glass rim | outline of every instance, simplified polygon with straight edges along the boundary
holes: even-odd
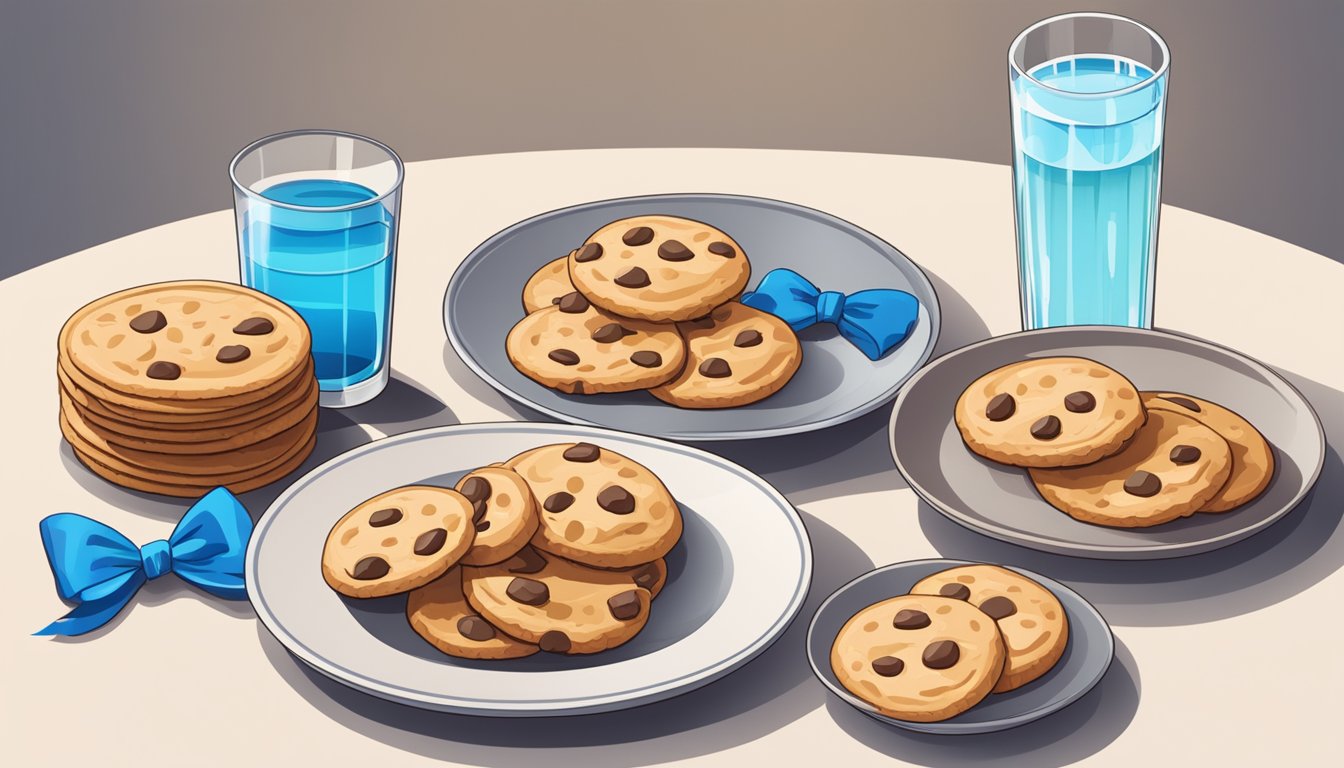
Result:
[[[1170,62],[1170,52],[1165,40],[1152,29],[1146,25],[1133,19],[1115,14],[1099,12],[1074,12],[1049,17],[1038,21],[1024,29],[1014,39],[1008,49],[1007,56],[1010,69],[1045,90],[1075,98],[1090,99],[1110,98],[1144,89],[1167,74]],[[1119,89],[1097,92],[1081,92],[1055,87],[1032,76],[1016,63],[1015,54],[1028,35],[1041,27],[1057,22],[1077,18],[1095,18],[1127,23],[1136,27],[1157,44],[1161,53],[1161,65],[1154,69],[1151,75],[1139,82]]]
[[[248,196],[262,201],[271,206],[291,210],[309,212],[340,212],[360,209],[380,202],[400,189],[404,179],[404,163],[396,152],[385,144],[369,137],[349,132],[330,129],[296,129],[268,135],[255,140],[238,151],[229,164],[229,175],[234,187]],[[273,200],[239,181],[236,172],[239,162],[250,153],[263,146],[280,140],[301,136],[332,136],[352,139],[370,144],[384,151],[392,161],[396,170],[396,178],[387,190],[369,199],[338,206],[307,206]]]

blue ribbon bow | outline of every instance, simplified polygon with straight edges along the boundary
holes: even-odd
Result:
[[[243,571],[246,548],[252,531],[252,521],[243,505],[223,486],[208,492],[187,511],[167,541],[157,540],[138,548],[122,534],[99,522],[75,513],[59,513],[44,518],[38,527],[61,599],[78,604],[73,610],[34,634],[39,635],[81,635],[102,626],[118,613],[145,582],[171,572],[214,596],[236,600],[246,599]]]
[[[768,272],[755,291],[743,295],[741,303],[780,317],[797,332],[818,323],[830,323],[837,326],[840,334],[857,347],[871,360],[879,360],[908,337],[918,318],[919,300],[909,293],[893,289],[868,289],[849,295],[833,291],[822,292],[797,272],[781,268]]]

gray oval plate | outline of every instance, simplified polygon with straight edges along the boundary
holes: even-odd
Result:
[[[372,442],[329,460],[292,484],[260,518],[248,548],[245,570],[249,596],[263,625],[294,655],[326,676],[369,694],[411,706],[463,714],[498,716],[550,716],[611,711],[668,698],[718,679],[751,660],[782,634],[801,608],[812,576],[811,546],[805,528],[793,507],[761,478],[713,454],[660,440],[598,429],[549,424],[503,423],[463,425],[410,432]],[[406,596],[359,600],[344,598],[327,587],[318,566],[328,530],[353,505],[389,488],[412,483],[451,485],[469,470],[539,445],[583,439],[629,456],[657,473],[677,499],[683,512],[684,536],[668,556],[669,577],[642,632],[623,646],[591,656],[540,655],[508,661],[474,661],[445,656],[412,631],[405,616]]]
[[[553,418],[571,423],[604,426],[683,441],[751,439],[805,432],[839,424],[873,410],[892,399],[902,384],[930,357],[938,336],[940,319],[937,297],[925,274],[896,248],[854,225],[820,211],[770,199],[714,194],[678,194],[624,198],[590,203],[545,213],[513,225],[490,238],[469,254],[450,280],[444,299],[444,323],[450,343],[464,362],[481,378],[509,398]],[[772,268],[792,268],[825,290],[851,292],[879,286],[911,292],[921,303],[919,318],[909,338],[884,358],[874,363],[827,326],[804,330],[802,367],[784,389],[763,401],[737,408],[717,410],[683,410],[657,400],[646,392],[573,396],[543,387],[518,372],[506,357],[506,334],[524,315],[520,297],[524,283],[542,265],[567,253],[603,225],[619,218],[654,212],[701,220],[730,233],[743,247],[752,262],[751,288]]]
[[[963,347],[935,360],[909,382],[894,405],[889,434],[897,467],[912,489],[927,503],[950,519],[977,532],[1011,543],[1053,553],[1104,559],[1157,559],[1201,553],[1231,544],[1266,528],[1298,505],[1318,478],[1325,456],[1324,432],[1315,411],[1291,384],[1262,364],[1233,351],[1201,340],[1168,332],[1101,326],[1078,326],[1010,334]],[[1078,356],[1096,360],[1121,372],[1140,389],[1184,392],[1222,404],[1249,419],[1272,444],[1276,461],[1275,477],[1260,496],[1237,510],[1218,514],[1197,514],[1147,529],[1110,528],[1078,521],[1048,505],[1038,494],[1025,471],[988,461],[966,449],[954,422],[954,402],[972,381],[997,367],[1024,359],[1057,355]]]
[[[885,715],[844,688],[831,669],[830,652],[835,638],[845,623],[860,610],[879,601],[907,593],[917,581],[934,573],[971,562],[955,560],[929,559],[899,563],[870,571],[838,589],[818,608],[807,633],[807,652],[813,671],[825,686],[852,706],[879,721],[913,731],[935,734],[972,734],[1006,730],[1039,719],[1068,706],[1092,689],[1105,675],[1114,655],[1114,640],[1107,622],[1091,604],[1065,585],[1021,568],[1004,566],[1031,578],[1054,593],[1061,603],[1069,621],[1069,636],[1063,656],[1047,674],[1016,690],[994,694],[962,714],[941,722],[923,723],[898,720]]]

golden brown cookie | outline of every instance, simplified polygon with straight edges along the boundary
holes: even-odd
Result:
[[[992,691],[1003,692],[1020,687],[1040,677],[1053,668],[1065,651],[1069,635],[1068,620],[1062,606],[1053,593],[1033,580],[1007,568],[991,565],[970,565],[952,568],[926,577],[911,587],[910,594],[935,595],[965,600],[978,608],[996,622],[1003,637],[1007,656],[1003,671]]]
[[[537,503],[522,477],[510,469],[490,466],[478,469],[466,475],[457,483],[456,488],[472,504],[475,533],[474,543],[461,562],[465,565],[480,566],[498,563],[511,557],[528,543],[537,529],[539,522]]]
[[[569,276],[569,256],[563,256],[546,264],[530,277],[523,289],[522,300],[525,311],[529,313],[554,305],[564,296],[576,290]]]
[[[685,338],[688,352],[686,363],[677,378],[649,390],[656,398],[679,407],[701,409],[735,407],[759,401],[782,389],[797,371],[802,361],[802,347],[796,335],[787,323],[775,316],[736,302],[730,302],[715,309],[706,317],[677,324],[678,329]]]
[[[748,282],[751,267],[741,246],[723,231],[704,223],[673,216],[651,215],[622,219],[603,226],[569,256],[569,276],[576,288],[595,304],[615,314],[658,322],[683,321],[701,317],[717,306],[739,295]]]
[[[1260,432],[1247,420],[1235,412],[1215,403],[1188,395],[1176,393],[1142,392],[1142,400],[1146,408],[1168,410],[1191,417],[1218,433],[1230,446],[1232,457],[1232,468],[1230,478],[1215,495],[1197,511],[1202,512],[1223,512],[1232,510],[1253,500],[1267,488],[1274,474],[1275,464],[1272,448]]]
[[[104,463],[106,457],[87,454],[77,445],[71,444],[74,455],[86,468],[106,480],[120,486],[139,491],[183,498],[197,498],[221,484],[235,494],[240,494],[260,488],[280,480],[298,469],[313,450],[316,440],[315,436],[305,444],[297,448],[294,454],[271,466],[258,468],[254,473],[239,473],[239,479],[152,473],[138,469],[134,474],[111,468]]]
[[[1149,527],[1193,514],[1216,495],[1231,474],[1231,451],[1227,443],[1213,430],[1187,416],[1171,411],[1156,409],[1149,413],[1147,422],[1121,452],[1084,467],[1029,470],[1034,485],[1048,503],[1079,520],[1114,527]]]
[[[981,376],[962,393],[955,407],[955,421],[966,445],[975,453],[997,462],[1026,467],[1061,467],[1087,464],[1116,453],[1144,422],[1145,412],[1134,386],[1121,374],[1095,361],[1074,357],[1051,357],[1027,360],[1005,366]]]
[[[831,667],[844,688],[893,719],[918,722],[933,722],[948,719],[973,707],[988,695],[1000,677],[1006,654],[1001,634],[995,622],[974,606],[957,599],[935,596],[908,595],[881,601],[858,612],[840,629],[831,651]]]
[[[343,595],[358,598],[378,597],[405,592],[433,581],[458,562],[469,549],[474,537],[471,502],[455,490],[431,486],[411,485],[387,491],[359,504],[336,523],[329,534],[322,555],[322,573],[329,586]]]
[[[511,659],[529,656],[537,652],[539,648],[511,637],[496,628],[470,606],[463,592],[461,566],[455,566],[442,576],[426,585],[413,590],[408,594],[406,611],[408,619],[414,631],[442,652],[457,657],[472,659]]]

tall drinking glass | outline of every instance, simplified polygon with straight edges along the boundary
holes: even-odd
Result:
[[[393,150],[369,138],[335,131],[296,131],[265,137],[243,149],[229,166],[234,188],[242,283],[290,304],[310,326],[320,406],[340,408],[362,403],[378,395],[387,384],[399,205],[403,174],[403,163]]]
[[[1024,30],[1012,43],[1008,53],[1013,134],[1015,205],[1023,329],[1082,324],[1101,324],[1151,328],[1165,103],[1169,57],[1167,45],[1155,32],[1130,19],[1102,13],[1077,13],[1048,18]]]

